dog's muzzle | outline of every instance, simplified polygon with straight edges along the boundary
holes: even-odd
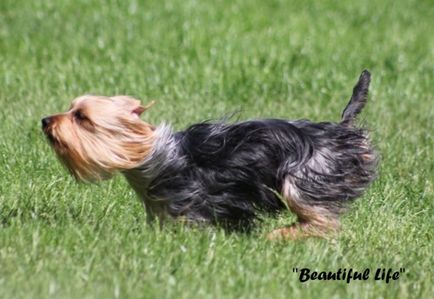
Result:
[[[44,133],[50,142],[53,143],[56,141],[52,133],[51,132],[51,126],[53,122],[53,117],[49,116],[51,117],[46,117],[42,119],[41,118],[42,129]]]
[[[45,130],[50,124],[51,122],[52,124],[52,117],[46,117],[41,120],[42,126],[42,128],[45,132]]]

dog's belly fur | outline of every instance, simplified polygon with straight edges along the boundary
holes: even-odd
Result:
[[[148,211],[148,216],[161,216],[167,214],[173,217],[182,217],[188,220],[222,224],[229,227],[246,229],[258,216],[258,212],[276,213],[288,206],[296,213],[300,221],[307,219],[315,219],[315,215],[328,218],[336,217],[346,204],[361,194],[375,177],[376,158],[363,129],[343,126],[335,123],[314,123],[307,121],[293,121],[270,119],[242,122],[233,124],[215,123],[203,123],[192,126],[185,131],[174,133],[167,127],[163,126],[156,129],[157,138],[154,151],[141,167],[125,172],[126,178],[141,197]]]

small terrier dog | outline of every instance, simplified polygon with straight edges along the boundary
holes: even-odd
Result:
[[[163,124],[155,127],[141,120],[140,115],[154,103],[142,106],[138,100],[127,96],[104,97],[87,95],[76,98],[67,112],[50,116],[42,119],[42,128],[59,159],[78,181],[95,181],[108,179],[117,172],[122,173],[143,202],[150,221],[157,219],[163,222],[169,216],[189,222],[219,224],[228,229],[247,230],[259,217],[258,212],[274,214],[288,208],[297,215],[298,221],[292,225],[274,230],[267,236],[271,239],[292,239],[309,236],[322,236],[339,228],[339,216],[348,204],[360,195],[375,178],[377,157],[365,130],[355,126],[355,118],[366,104],[371,74],[365,70],[361,75],[339,123],[327,122],[314,123],[306,120],[261,119],[235,123],[207,122],[192,125],[184,131],[173,132],[169,125]]]

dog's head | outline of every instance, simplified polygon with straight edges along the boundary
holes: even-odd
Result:
[[[67,112],[53,115],[42,119],[42,128],[50,143],[60,160],[76,179],[83,181],[92,181],[110,178],[115,172],[134,168],[140,165],[150,153],[154,140],[153,127],[140,119],[140,114],[153,105],[153,102],[145,106],[141,105],[140,101],[128,96],[118,96],[110,97],[85,95],[74,99],[70,108]]]

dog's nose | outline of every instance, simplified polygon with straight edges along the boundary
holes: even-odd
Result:
[[[52,122],[52,121],[51,117],[46,117],[41,120],[43,130],[44,129]]]

